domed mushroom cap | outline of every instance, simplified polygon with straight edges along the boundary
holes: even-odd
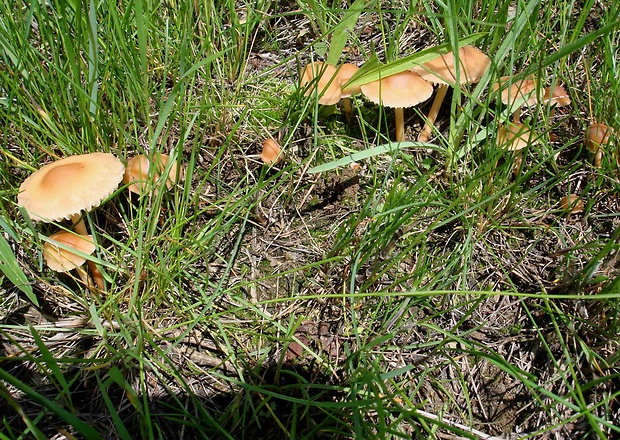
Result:
[[[469,84],[478,82],[482,77],[490,65],[491,61],[488,56],[473,46],[466,45],[460,48],[458,52],[459,68],[459,84]],[[436,84],[447,84],[453,86],[456,82],[457,77],[455,56],[453,52],[449,52],[412,69],[413,72],[417,73],[426,81]]]
[[[67,272],[82,265],[86,260],[84,257],[65,249],[60,248],[59,246],[49,242],[44,243],[43,256],[48,266],[51,269],[57,272]],[[74,249],[86,255],[91,255],[95,250],[95,246],[92,236],[89,235],[85,236],[65,231],[61,231],[54,234],[49,238],[61,244]]]
[[[548,87],[544,89],[543,102],[546,103],[550,103],[551,106],[555,105],[559,107],[563,107],[567,106],[571,104],[571,100],[569,95],[567,91],[562,87],[558,85],[553,86],[555,87]]]
[[[353,64],[349,63],[345,63],[337,68],[339,82],[340,80],[341,87],[344,86],[359,69],[359,67]],[[354,87],[348,87],[342,90],[342,98],[348,98],[361,93],[361,86],[356,86]]]
[[[610,137],[613,133],[611,128],[604,124],[598,123],[593,123],[595,124],[590,124],[586,130],[585,137],[587,149],[592,153],[596,153],[599,149],[601,145],[605,145],[609,143]]]
[[[538,104],[540,101],[539,97],[540,91],[538,88],[538,80],[533,74],[521,80],[512,83],[508,86],[507,84],[512,80],[512,76],[507,76],[501,77],[497,83],[493,84],[492,91],[494,92],[501,88],[501,100],[503,104],[511,105],[521,98],[525,100],[523,105],[528,106],[532,106]]]
[[[33,220],[47,222],[69,219],[83,210],[87,211],[97,206],[116,189],[123,176],[124,167],[121,161],[110,153],[91,153],[72,156],[45,165],[28,177],[20,186],[20,192],[18,196],[18,205],[24,207]]]
[[[512,122],[500,127],[498,134],[497,143],[499,147],[509,151],[518,151],[528,146],[536,143],[538,139],[529,126],[523,123]]]
[[[139,155],[132,158],[127,162],[122,180],[124,184],[129,184],[128,191],[138,194],[143,194],[148,188],[149,178],[156,180],[160,177],[159,173],[164,171],[167,166],[169,160],[169,156],[165,154],[159,154],[158,157],[159,170],[149,177],[150,161],[145,155]],[[177,179],[177,163],[172,163],[166,182],[166,186],[169,190]],[[184,173],[181,172],[178,177],[182,179]]]
[[[271,165],[275,165],[281,162],[283,158],[281,147],[279,145],[275,140],[271,138],[267,138],[263,143],[263,148],[260,156],[262,161],[266,164]]]
[[[431,84],[423,79],[419,74],[409,71],[405,71],[400,73],[388,76],[379,80],[368,83],[361,86],[363,94],[371,101],[386,107],[397,108],[411,107],[425,101],[430,98],[433,92],[433,88]]]
[[[318,103],[322,105],[332,105],[338,103],[342,97],[341,83],[337,75],[337,71],[336,67],[326,63],[320,62],[316,62],[307,65],[302,71],[300,85],[304,92],[304,96],[310,96],[317,92],[318,96]]]

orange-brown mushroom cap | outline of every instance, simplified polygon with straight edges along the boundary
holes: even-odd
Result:
[[[62,248],[57,245],[47,241],[44,245],[43,256],[48,266],[51,269],[57,272],[67,272],[82,265],[87,260],[82,256]],[[74,249],[86,255],[91,255],[95,250],[95,246],[92,236],[89,235],[85,236],[65,231],[60,231],[49,237],[51,239],[61,244]]]
[[[458,49],[458,60],[459,64],[458,81],[459,84],[469,84],[478,82],[482,77],[490,65],[491,61],[488,56],[473,46],[466,45]],[[453,86],[457,80],[456,60],[453,52],[449,52],[412,69],[413,72],[417,73],[426,81],[436,84],[447,84]]]
[[[533,74],[519,81],[512,82],[512,76],[507,76],[501,77],[497,83],[493,84],[492,91],[494,92],[501,88],[501,94],[500,94],[502,103],[513,106],[511,105],[516,102],[521,98],[525,99],[523,105],[528,106],[532,106],[537,104],[540,102],[539,95],[541,91],[538,88],[538,80]]]
[[[341,83],[337,75],[336,67],[326,63],[320,62],[314,62],[306,66],[302,71],[300,85],[304,91],[304,96],[310,96],[317,92],[318,96],[318,103],[322,105],[334,105],[342,98]]]
[[[548,87],[544,89],[543,102],[548,103],[553,106],[554,105],[561,107],[567,106],[571,104],[571,100],[569,95],[567,91],[562,87],[558,85],[552,87]]]
[[[419,74],[409,71],[405,71],[400,73],[388,76],[379,80],[368,83],[361,86],[363,94],[371,101],[377,104],[392,108],[400,108],[411,107],[425,101],[430,98],[433,92],[433,88],[431,84],[423,79]]]
[[[122,180],[124,184],[128,184],[128,190],[130,193],[143,194],[149,187],[148,183],[150,178],[156,180],[160,177],[159,172],[163,172],[167,166],[169,160],[169,156],[165,154],[158,154],[158,160],[159,166],[158,171],[151,175],[149,174],[150,168],[150,162],[146,155],[139,155],[132,158],[127,162]],[[177,179],[177,164],[173,163],[170,168],[166,182],[166,186],[169,190]],[[178,177],[180,179],[184,178],[182,170]],[[156,194],[156,189],[153,190]]]
[[[353,64],[349,63],[343,63],[338,69],[338,78],[340,82],[342,88],[359,69],[359,67]],[[342,98],[348,98],[361,93],[361,86],[356,86],[354,87],[348,87],[342,89]]]
[[[281,162],[283,156],[281,153],[281,148],[277,142],[271,138],[267,138],[263,143],[263,148],[261,154],[261,160],[265,163],[269,165],[275,165]]]
[[[97,206],[116,189],[123,177],[124,167],[121,161],[113,155],[108,153],[92,153],[72,156],[44,165],[27,178],[20,186],[20,192],[18,196],[18,205],[24,207],[33,220],[48,222],[69,219],[73,216],[77,215],[83,210],[87,211]]]
[[[498,133],[497,144],[502,148],[509,151],[517,151],[521,150],[529,145],[535,144],[538,140],[537,136],[535,135],[530,127],[523,123],[512,122],[501,126]]]
[[[601,147],[609,143],[610,138],[613,133],[612,129],[608,126],[604,124],[598,123],[593,123],[588,126],[585,133],[586,146],[591,153],[597,153]]]

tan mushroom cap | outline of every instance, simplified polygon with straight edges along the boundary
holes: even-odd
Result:
[[[585,135],[586,145],[588,149],[591,153],[597,153],[601,145],[605,145],[609,143],[611,135],[614,133],[611,128],[604,124],[598,123],[593,123],[595,124],[590,124],[586,131]]]
[[[453,52],[449,52],[412,69],[413,72],[417,73],[426,81],[436,84],[445,84],[453,86],[456,82],[457,76],[455,56]],[[458,52],[458,61],[460,65],[458,80],[459,78],[459,84],[469,84],[478,82],[482,77],[490,65],[491,61],[488,56],[473,46],[466,45],[460,48]]]
[[[275,140],[268,138],[263,143],[263,148],[260,156],[262,161],[266,164],[271,165],[275,165],[279,163],[283,159],[283,155],[281,153],[281,148]]]
[[[543,103],[549,103],[553,106],[554,105],[561,107],[567,106],[571,104],[571,100],[569,95],[567,91],[562,87],[558,85],[551,87],[544,88]]]
[[[497,83],[493,84],[492,89],[493,92],[497,91],[501,86],[501,102],[510,106],[522,97],[525,101],[523,105],[530,106],[536,105],[540,102],[539,98],[538,81],[534,75],[530,75],[523,79],[512,83],[508,86],[504,86],[512,81],[512,76],[507,76],[501,77]]]
[[[67,272],[84,264],[86,260],[84,257],[62,248],[50,242],[44,244],[43,256],[48,266],[51,269],[57,272]],[[85,236],[65,231],[60,231],[49,237],[51,239],[61,244],[74,249],[86,255],[91,255],[95,250],[95,246],[92,236],[89,235]]]
[[[345,63],[338,67],[338,78],[340,82],[342,88],[350,79],[359,69],[359,67],[353,64],[349,63]],[[352,87],[348,87],[342,90],[342,98],[349,98],[353,96],[361,93],[361,86],[356,86]]]
[[[46,222],[57,221],[68,219],[84,210],[88,211],[97,206],[116,189],[123,177],[124,167],[121,161],[113,155],[108,153],[91,153],[72,156],[44,165],[27,178],[20,186],[20,192],[18,196],[18,205],[24,207],[33,220]]]
[[[574,194],[569,194],[565,196],[560,200],[560,208],[568,213],[568,215],[575,214],[583,212],[584,208],[584,203],[582,199],[578,195]]]
[[[314,62],[306,66],[302,71],[300,85],[302,89],[305,89],[304,96],[311,96],[316,93],[318,94],[318,103],[322,105],[332,105],[338,103],[342,97],[341,83],[337,76],[337,71],[336,67],[326,63],[320,62]],[[318,76],[318,80],[314,79]]]
[[[371,101],[377,104],[392,108],[401,108],[414,106],[429,99],[433,92],[433,88],[431,84],[423,79],[419,74],[409,71],[405,71],[362,85],[361,87],[363,94]]]
[[[513,122],[500,126],[498,134],[497,143],[499,147],[509,151],[517,151],[521,150],[529,145],[536,143],[538,139],[529,126],[523,123]]]
[[[158,154],[159,171],[150,176],[150,165],[150,160],[144,155],[139,155],[132,158],[128,161],[124,171],[123,180],[123,184],[129,184],[128,191],[138,194],[142,194],[149,189],[149,179],[157,180],[160,176],[159,172],[163,172],[166,168],[169,160],[169,156],[165,154]],[[172,163],[166,182],[166,186],[169,190],[177,179],[177,164]],[[182,179],[183,172],[181,171],[178,178]],[[154,189],[154,193],[157,194],[157,189]]]

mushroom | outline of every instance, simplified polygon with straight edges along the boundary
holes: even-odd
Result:
[[[411,107],[429,99],[433,91],[432,85],[423,79],[419,74],[409,71],[405,71],[400,73],[388,76],[379,80],[368,83],[361,86],[362,93],[371,101],[386,107],[394,108],[396,127],[395,139],[397,143],[404,141],[404,107]]]
[[[432,127],[437,117],[440,108],[449,86],[461,85],[475,83],[480,80],[488,68],[491,61],[489,57],[473,46],[466,45],[458,49],[458,70],[456,67],[456,62],[453,52],[449,52],[410,70],[417,73],[425,80],[435,84],[439,84],[436,96],[427,117],[427,121],[424,126],[418,137],[418,142],[426,142],[430,137],[432,131]]]
[[[263,148],[261,154],[261,159],[265,164],[270,165],[275,165],[279,163],[283,158],[283,154],[281,154],[281,148],[277,142],[271,138],[267,138],[263,143]]]
[[[339,102],[342,96],[341,83],[337,76],[337,72],[336,67],[326,63],[320,62],[315,62],[305,66],[301,75],[300,87],[304,88],[304,96],[309,96],[316,93],[319,105],[333,105]]]
[[[562,87],[558,85],[547,87],[544,90],[543,99],[543,103],[549,104],[551,108],[550,112],[550,116],[553,116],[553,113],[556,107],[563,107],[567,106],[571,104],[571,100],[569,96],[567,91]]]
[[[89,235],[80,214],[82,210],[88,211],[97,206],[116,189],[123,177],[124,167],[121,161],[110,153],[91,153],[72,156],[44,165],[22,182],[18,196],[18,205],[24,208],[32,219],[36,221],[49,222],[71,219],[76,232],[82,235]],[[89,265],[98,286],[103,288],[103,279],[95,264],[89,260]]]
[[[514,171],[515,177],[518,172],[523,159],[521,151],[523,149],[529,145],[533,145],[538,141],[538,137],[533,132],[529,126],[523,123],[517,122],[513,122],[506,125],[500,125],[497,139],[497,143],[500,148],[510,151],[517,152],[514,162],[515,167]]]
[[[344,111],[347,122],[350,122],[352,115],[351,97],[361,93],[361,86],[341,88],[341,97]],[[359,67],[350,63],[345,63],[338,67],[337,72],[338,79],[341,85],[341,87],[344,86],[359,69]]]
[[[143,195],[149,186],[148,183],[150,178],[156,180],[160,177],[159,172],[164,172],[169,160],[169,156],[165,154],[159,154],[157,159],[159,171],[150,175],[150,161],[147,156],[143,155],[136,156],[130,159],[127,163],[123,177],[123,183],[128,185],[128,192]],[[173,163],[170,168],[166,182],[166,186],[169,190],[176,181],[182,177],[182,171],[177,175],[177,164]],[[157,188],[152,191],[157,195]]]
[[[492,87],[492,91],[494,92],[501,88],[501,92],[500,96],[502,102],[512,109],[515,103],[520,99],[524,99],[523,105],[528,106],[537,105],[540,101],[540,93],[538,81],[533,74],[519,81],[511,83],[512,76],[505,76],[500,78]],[[513,121],[520,124],[521,105],[513,110]],[[511,85],[507,86],[508,82]]]
[[[48,242],[44,243],[43,257],[49,268],[57,272],[68,272],[73,269],[78,269],[78,274],[86,286],[90,288],[94,285],[92,280],[81,267],[87,261],[84,257],[67,249],[61,248],[58,244],[62,245],[68,248],[75,249],[83,254],[90,255],[95,251],[95,245],[93,241],[93,237],[89,235],[81,235],[66,231],[59,231],[48,238],[59,244]]]
[[[537,138],[534,134],[529,126],[523,123],[512,122],[505,125],[501,125],[499,130],[497,143],[502,148],[509,151],[519,151],[528,146],[537,142]]]
[[[585,143],[588,150],[593,156],[593,165],[598,168],[601,164],[603,151],[601,147],[607,145],[610,141],[610,139],[613,134],[613,130],[605,124],[597,123],[592,123],[587,127],[585,134]]]
[[[567,212],[568,216],[575,214],[583,212],[584,208],[584,203],[582,199],[577,195],[573,194],[569,194],[563,197],[560,201],[560,206],[561,210]]]

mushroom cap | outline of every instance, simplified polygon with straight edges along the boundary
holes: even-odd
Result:
[[[509,151],[517,151],[521,150],[529,145],[536,143],[538,139],[529,126],[523,123],[512,122],[501,126],[498,133],[497,144],[502,148]]]
[[[364,95],[371,101],[386,107],[399,108],[414,106],[429,99],[433,92],[433,88],[431,84],[423,79],[419,74],[409,71],[405,71],[400,73],[388,76],[379,80],[362,85],[361,89]]]
[[[555,105],[558,107],[562,107],[567,106],[571,104],[571,100],[567,91],[562,87],[558,85],[551,87],[544,88],[543,103],[550,103],[551,106]]]
[[[315,62],[305,66],[302,72],[301,77],[300,85],[304,92],[304,96],[311,96],[316,92],[318,95],[318,103],[322,105],[332,105],[337,103],[342,98],[341,83],[337,75],[336,67],[326,63],[320,62]]]
[[[48,266],[51,269],[57,272],[67,272],[85,263],[86,259],[81,256],[62,248],[50,242],[44,243],[43,256]],[[61,244],[74,249],[90,256],[95,250],[95,246],[92,236],[88,235],[85,236],[66,231],[59,231],[48,238],[52,239]]]
[[[500,78],[497,83],[493,84],[492,91],[494,92],[501,88],[501,102],[510,106],[522,97],[525,101],[523,105],[530,106],[536,105],[540,102],[539,95],[540,91],[538,85],[538,80],[534,75],[530,75],[523,79],[512,83],[508,86],[504,86],[512,80],[512,76],[508,75]]]
[[[601,145],[605,145],[610,142],[610,138],[613,132],[611,128],[604,124],[598,123],[593,123],[595,124],[590,124],[585,133],[586,146],[591,153],[596,153],[599,149]]]
[[[266,164],[271,165],[271,164],[276,165],[282,160],[283,156],[281,153],[281,148],[275,140],[268,138],[263,143],[263,148],[260,156],[262,161]]]
[[[575,214],[583,212],[584,208],[584,203],[582,199],[578,195],[574,194],[569,194],[565,196],[560,200],[560,208],[568,213],[568,215]]]
[[[359,67],[353,64],[349,63],[345,63],[338,67],[338,78],[340,82],[341,87],[348,82],[353,75],[359,70]],[[347,87],[346,89],[342,89],[342,98],[348,98],[361,93],[361,86],[356,86],[352,87]]]
[[[113,155],[108,153],[92,153],[72,156],[44,165],[22,182],[18,196],[18,205],[24,207],[33,220],[47,222],[69,219],[83,210],[87,211],[97,206],[116,189],[123,176],[124,167],[121,161]]]
[[[469,84],[478,82],[482,77],[490,65],[491,61],[488,56],[473,46],[467,45],[458,49],[458,58],[460,66],[458,79],[460,84]],[[455,57],[453,52],[449,52],[412,69],[413,72],[417,73],[426,81],[436,84],[447,84],[453,86],[456,82],[457,77]]]
[[[127,162],[122,180],[124,184],[128,184],[128,191],[138,194],[144,194],[149,187],[149,178],[156,180],[160,177],[159,173],[164,171],[167,166],[169,160],[169,156],[165,154],[158,154],[159,171],[149,176],[150,162],[147,156],[143,155],[139,155],[132,158]],[[166,186],[169,190],[177,179],[177,163],[172,163],[166,182]],[[158,189],[154,189],[155,195]],[[182,178],[182,171],[179,177]]]

